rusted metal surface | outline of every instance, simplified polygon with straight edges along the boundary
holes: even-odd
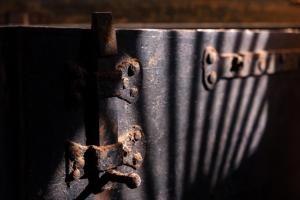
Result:
[[[138,200],[176,199],[231,200],[249,199],[264,200],[299,200],[299,175],[300,163],[295,155],[299,150],[299,131],[300,95],[298,86],[300,82],[300,70],[286,71],[274,71],[277,73],[250,74],[246,76],[218,74],[211,74],[207,80],[210,84],[217,80],[213,90],[207,90],[203,85],[203,67],[202,58],[205,48],[209,46],[214,47],[219,57],[218,62],[224,61],[227,55],[233,56],[234,71],[241,67],[243,52],[277,52],[286,49],[293,52],[300,48],[299,31],[256,29],[191,29],[187,30],[135,29],[120,29],[116,32],[119,54],[125,53],[130,59],[138,57],[139,69],[137,75],[129,76],[138,78],[138,98],[129,103],[117,97],[99,98],[99,79],[104,79],[107,65],[109,76],[114,77],[110,81],[118,80],[120,88],[135,86],[134,79],[123,80],[120,72],[110,74],[122,59],[107,59],[108,65],[100,64],[94,56],[94,41],[91,29],[72,28],[20,27],[0,28],[0,49],[2,73],[0,77],[5,83],[1,91],[1,101],[6,109],[0,109],[1,153],[5,161],[1,166],[3,176],[0,182],[7,187],[0,187],[4,199],[52,200],[57,199],[82,199],[91,200],[103,197],[107,199]],[[135,124],[141,125],[146,142],[146,156],[139,150],[143,159],[143,166],[135,170],[124,164],[110,169],[100,172],[96,164],[90,165],[93,169],[77,171],[72,168],[67,168],[77,180],[71,182],[70,187],[66,185],[65,141],[70,140],[88,149],[91,145],[92,152],[102,152],[96,147],[109,145],[115,153],[119,135],[128,131]],[[75,109],[68,109],[66,103],[66,94],[72,101],[77,95],[68,89],[82,91],[83,101],[78,102]],[[71,160],[70,166],[86,166],[86,159],[81,159],[82,151],[75,152],[78,161]],[[125,73],[134,75],[135,71],[125,64]],[[139,187],[133,190],[127,187],[138,185],[137,173],[142,181]],[[132,154],[128,160],[141,158]],[[115,185],[114,179],[125,184]],[[258,70],[264,69],[264,65],[257,65]],[[66,70],[66,65],[72,65],[71,70]],[[105,159],[110,164],[118,161]],[[71,80],[71,85],[66,84],[67,79]],[[209,63],[213,63],[213,59],[208,59]],[[16,136],[20,145],[16,145]],[[97,74],[102,70],[104,74]],[[23,167],[19,168],[21,162]]]
[[[202,60],[203,59],[202,63],[203,67],[203,78],[204,86],[208,89],[212,89],[216,83],[218,78],[217,70],[218,68],[216,67],[219,67],[218,62],[219,57],[217,51],[212,47],[207,47],[204,51]]]
[[[125,139],[118,129],[118,104],[121,104],[114,98],[116,97],[124,103],[133,103],[138,97],[138,87],[140,83],[140,65],[138,61],[126,55],[120,55],[117,51],[117,46],[114,29],[112,27],[112,18],[111,13],[94,13],[92,16],[92,26],[91,33],[92,37],[91,60],[91,67],[87,66],[87,72],[84,78],[87,85],[84,98],[86,105],[85,119],[86,121],[86,134],[88,147],[74,143],[70,143],[66,153],[67,157],[66,170],[67,168],[66,182],[69,184],[72,180],[84,177],[88,179],[88,184],[78,197],[79,199],[86,198],[93,193],[105,192],[110,196],[106,191],[118,187],[114,183],[117,176],[120,184],[127,180],[126,184],[131,188],[136,187],[140,184],[140,179],[137,173],[115,171],[117,167],[121,167],[123,164],[131,167],[137,169],[142,161],[142,155],[138,152],[133,153],[136,144],[129,144],[128,137],[131,142],[136,142],[135,135],[128,134]],[[134,125],[135,133],[138,134],[138,127]]]
[[[143,159],[139,149],[143,148],[144,145],[143,136],[144,138],[141,128],[137,126],[135,126],[126,133],[120,136],[118,140],[118,143],[104,146],[96,146],[92,145],[88,146],[81,145],[77,143],[71,142],[67,142],[66,157],[66,181],[68,185],[74,180],[78,180],[84,178],[88,178],[92,175],[93,176],[97,175],[97,179],[100,172],[105,172],[99,178],[113,182],[126,183],[129,188],[135,188],[139,186],[141,182],[141,179],[138,174],[132,172],[126,173],[116,170],[120,166],[125,165],[130,167],[134,169],[138,169],[141,166]],[[95,170],[99,173],[93,174],[92,170]],[[105,184],[102,186],[105,187]],[[88,180],[92,180],[91,178]]]
[[[202,61],[204,82],[204,86],[208,89],[213,89],[219,78],[240,78],[250,76],[259,76],[267,74],[271,74],[288,71],[293,71],[299,69],[300,63],[300,49],[278,49],[271,51],[260,50],[256,52],[250,52],[228,53],[218,54],[215,48],[211,47],[206,47],[203,54]]]
[[[106,63],[106,68],[99,68],[98,71],[93,73],[95,78],[98,82],[98,87],[97,98],[109,98],[116,97],[125,101],[129,103],[132,103],[136,101],[138,97],[141,78],[139,73],[140,71],[140,64],[136,58],[132,58],[127,55],[122,55],[109,61],[109,63]],[[84,100],[84,94],[86,90],[88,79],[88,74],[85,68],[76,64],[72,63],[68,63],[65,68],[66,96],[66,102],[68,107],[73,107]]]
[[[121,99],[129,103],[135,102],[138,97],[141,78],[139,73],[140,71],[140,65],[137,59],[124,55],[117,60],[113,67],[109,68],[99,68],[97,75],[96,75],[99,81],[99,92],[98,94],[100,98],[107,98],[116,97]],[[110,65],[115,62],[110,61]]]

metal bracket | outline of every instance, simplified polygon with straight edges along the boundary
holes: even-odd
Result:
[[[125,55],[116,61],[113,68],[107,69],[104,67],[98,69],[97,74],[97,78],[99,85],[98,94],[100,98],[116,97],[125,101],[131,103],[135,102],[138,96],[141,77],[140,74],[140,64],[138,60]],[[103,66],[103,63],[99,64],[99,65]],[[110,64],[106,64],[107,67]]]
[[[213,89],[213,88],[217,81],[218,77],[217,71],[217,67],[218,59],[219,59],[217,51],[212,47],[208,47],[204,50],[202,63],[203,65],[203,83],[207,90],[208,89]]]
[[[141,82],[140,64],[138,60],[127,55],[118,55],[115,31],[112,27],[112,17],[111,13],[93,13],[91,34],[93,42],[90,61],[83,71],[79,67],[78,70],[68,70],[80,74],[69,77],[75,77],[74,83],[78,83],[84,82],[84,88],[79,87],[81,91],[86,90],[84,93],[85,107],[86,142],[87,146],[70,141],[67,142],[65,155],[66,165],[66,176],[65,180],[68,186],[75,180],[87,178],[89,183],[81,194],[86,195],[92,193],[96,194],[115,187],[113,182],[124,183],[130,188],[135,188],[139,186],[141,182],[140,176],[136,173],[131,171],[137,169],[141,166],[143,159],[142,155],[144,146],[142,129],[138,126],[134,126],[127,132],[118,137],[118,141],[115,136],[120,134],[116,131],[108,132],[105,135],[112,144],[99,146],[99,144],[107,142],[100,139],[99,124],[100,120],[107,117],[111,124],[118,124],[115,113],[115,108],[110,106],[105,106],[100,108],[100,104],[110,105],[114,100],[109,100],[105,98],[116,97],[132,104],[137,99]],[[84,81],[79,81],[75,78],[84,79]]]
[[[95,42],[93,60],[95,61],[94,66],[94,71],[96,74],[96,78],[99,84],[98,87],[98,97],[103,98],[116,97],[126,101],[126,102],[130,103],[134,102],[138,95],[138,89],[140,77],[140,64],[137,59],[131,57],[127,55],[119,55],[117,45],[116,34],[112,24],[112,13],[92,13],[92,25],[91,29],[93,38]]]
[[[252,52],[224,53],[218,53],[216,49],[209,46],[204,49],[202,60],[203,74],[203,82],[205,87],[209,90],[213,89],[219,79],[224,78],[239,78],[251,76],[258,76],[266,74],[273,74],[279,72],[287,71],[291,71],[299,69],[300,65],[300,49],[284,49],[270,50],[266,51],[264,50]]]
[[[91,38],[92,40],[91,51],[92,55],[88,58],[90,62],[85,66],[82,66],[77,63],[66,63],[66,78],[65,76],[66,84],[66,98],[68,102],[68,105],[77,105],[80,101],[84,99],[84,90],[93,90],[95,99],[97,98],[101,99],[106,98],[116,97],[125,101],[130,104],[135,102],[139,95],[139,88],[141,84],[141,65],[137,58],[133,58],[126,54],[118,53],[116,34],[112,24],[112,14],[108,12],[98,13],[97,12],[92,14]]]
[[[143,132],[139,126],[133,126],[131,130],[119,137],[117,143],[111,145],[99,146],[92,145],[86,146],[70,141],[66,145],[66,181],[69,186],[72,181],[89,177],[97,175],[93,178],[98,178],[100,173],[109,173],[106,175],[101,175],[108,177],[109,181],[125,183],[129,188],[135,188],[139,186],[141,182],[141,177],[137,174],[132,172],[128,173],[118,171],[117,168],[124,165],[136,170],[141,166],[143,159],[142,154],[144,145]]]

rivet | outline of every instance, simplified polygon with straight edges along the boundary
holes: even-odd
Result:
[[[135,165],[139,166],[141,162],[143,159],[140,153],[135,153],[137,154],[134,154],[132,159],[133,165]]]
[[[215,71],[211,71],[208,75],[207,79],[208,83],[212,84],[216,84],[215,83],[217,80],[217,73]]]
[[[79,179],[80,177],[80,170],[78,169],[74,169],[74,171],[72,173],[73,178],[75,179]]]
[[[206,59],[206,63],[210,65],[216,62],[217,56],[217,55],[215,51],[209,51],[211,52],[207,53]]]
[[[129,79],[125,77],[123,77],[122,80],[123,85],[123,89],[127,89],[129,85]]]

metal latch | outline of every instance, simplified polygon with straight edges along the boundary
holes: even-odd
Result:
[[[98,94],[99,98],[103,98],[116,97],[125,101],[128,103],[132,103],[136,100],[139,93],[140,76],[139,71],[140,73],[140,65],[138,59],[132,58],[127,55],[122,56],[118,57],[114,60],[116,61],[111,61],[114,66],[112,69],[106,69],[104,67],[96,72],[96,76],[99,84]],[[108,64],[102,66],[109,66]]]
[[[109,145],[101,146],[90,145],[88,146],[83,145],[70,141],[67,142],[66,147],[66,181],[68,185],[73,181],[86,178],[90,179],[97,189],[93,192],[97,193],[99,188],[103,188],[109,181],[124,183],[130,188],[135,188],[139,186],[141,182],[141,178],[137,173],[131,172],[122,172],[118,170],[118,167],[127,166],[135,170],[141,166],[143,159],[142,153],[144,144],[142,129],[138,126],[134,126],[128,132],[119,136],[117,143]]]
[[[139,186],[141,182],[140,176],[132,171],[137,169],[141,166],[143,159],[143,149],[144,145],[142,127],[133,124],[131,129],[124,133],[120,133],[110,126],[100,139],[99,125],[102,119],[107,120],[108,124],[118,124],[117,113],[117,108],[106,106],[109,102],[114,102],[115,98],[110,97],[116,97],[123,100],[119,102],[131,104],[138,98],[140,82],[141,84],[140,64],[138,60],[125,54],[120,55],[117,50],[117,45],[115,32],[112,26],[112,17],[111,13],[93,13],[92,18],[92,27],[91,32],[92,40],[90,62],[80,70],[73,70],[80,72],[80,76],[73,76],[83,79],[86,83],[83,89],[85,105],[85,125],[86,141],[87,145],[83,145],[72,141],[67,142],[65,155],[66,167],[66,174],[65,181],[69,187],[71,182],[80,179],[88,179],[88,185],[81,195],[93,193],[96,194],[108,189],[112,189],[116,182],[125,184],[130,188],[135,188]],[[107,142],[111,143],[108,145],[99,145]],[[103,138],[110,140],[103,142]]]
[[[213,89],[216,83],[222,78],[237,78],[252,76],[258,76],[268,74],[273,74],[282,71],[291,71],[299,69],[300,63],[300,49],[285,49],[269,50],[267,51],[263,50],[252,52],[252,51],[225,53],[220,53],[213,47],[209,46],[204,49],[202,60],[203,76],[203,81],[204,85],[208,90]]]

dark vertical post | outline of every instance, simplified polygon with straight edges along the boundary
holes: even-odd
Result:
[[[117,54],[117,46],[115,30],[113,29],[112,20],[112,14],[109,12],[97,12],[92,14],[92,30],[95,43],[96,47],[97,56],[101,57],[112,56]]]
[[[99,124],[100,116],[99,118],[100,106],[100,101],[98,93],[99,87],[99,81],[97,75],[98,71],[98,67],[103,67],[99,66],[104,57],[109,57],[115,55],[117,52],[116,38],[115,33],[112,26],[112,14],[107,12],[98,12],[92,14],[91,37],[91,45],[92,51],[91,60],[92,58],[91,66],[88,66],[88,72],[86,98],[86,107],[85,105],[86,113],[85,119],[86,131],[86,141],[87,145],[100,145],[99,128]]]
[[[113,70],[112,60],[113,56],[117,55],[117,46],[115,30],[113,29],[112,20],[112,14],[109,12],[97,12],[92,14],[92,23],[91,27],[92,33],[92,64],[90,76],[91,78],[90,85],[91,83],[91,93],[89,96],[94,99],[87,100],[92,104],[87,105],[89,110],[88,113],[91,113],[91,116],[87,116],[87,121],[91,117],[92,122],[90,122],[91,127],[86,130],[91,129],[87,133],[87,144],[102,145],[109,143],[116,143],[118,133],[117,108],[117,104],[114,98],[103,98],[99,96],[99,90],[105,89],[107,83],[103,83],[99,75],[103,69],[107,71]],[[97,195],[99,199],[110,199],[110,195],[111,191],[104,191]],[[91,182],[97,183],[97,177],[96,180],[88,180]],[[95,185],[96,188],[100,186]]]

